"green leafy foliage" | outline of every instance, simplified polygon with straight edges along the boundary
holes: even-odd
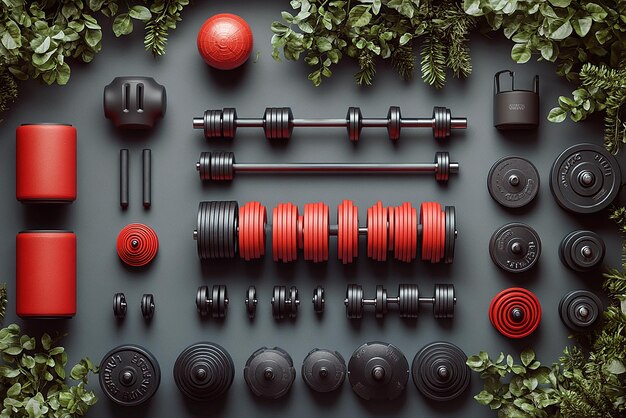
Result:
[[[8,298],[7,292],[7,288],[6,283],[2,283],[1,285],[0,283],[0,319],[1,321],[4,317],[6,312],[7,296]]]
[[[610,298],[610,302],[603,314],[603,323],[590,335],[576,335],[579,345],[565,348],[563,356],[550,367],[541,366],[532,350],[524,350],[520,356],[520,364],[515,363],[513,356],[501,354],[494,360],[485,352],[469,357],[466,364],[484,380],[484,389],[474,397],[480,403],[498,412],[498,417],[563,417],[616,418],[626,416],[626,264],[621,271],[613,270],[605,274],[604,289]],[[626,231],[626,208],[618,208],[612,213],[611,218],[617,221],[622,232]]]
[[[323,79],[333,76],[331,68],[346,56],[358,61],[359,69],[354,78],[358,84],[372,84],[376,72],[376,61],[389,58],[403,80],[411,78],[415,67],[415,56],[414,49],[419,51],[422,80],[439,88],[444,87],[448,70],[456,77],[467,77],[472,70],[467,39],[468,34],[475,25],[475,19],[464,12],[458,0],[355,0],[351,1],[335,0],[293,0],[289,3],[294,11],[282,11],[282,21],[274,21],[271,27],[272,31],[273,58],[280,60],[281,54],[288,60],[296,61],[301,58],[314,69],[308,76],[314,85],[320,85]]]
[[[16,324],[11,324],[0,330],[0,398],[2,402],[0,413],[0,418],[73,418],[85,415],[89,408],[97,402],[95,394],[86,388],[89,373],[98,373],[97,367],[87,358],[81,359],[79,363],[72,367],[69,378],[77,383],[73,385],[67,385],[66,367],[68,362],[68,356],[63,347],[59,346],[48,334],[44,334],[39,341],[21,332],[20,327]],[[6,303],[6,283],[0,286],[0,312],[3,316]]]
[[[581,85],[573,91],[572,98],[563,96],[559,98],[559,105],[550,112],[548,119],[554,122],[562,122],[568,115],[576,122],[597,111],[603,112],[605,120],[605,143],[610,151],[616,152],[626,139],[626,0],[464,0],[464,9],[470,16],[483,17],[490,30],[502,30],[505,36],[515,42],[510,55],[517,63],[524,63],[530,60],[534,53],[539,59],[556,62],[558,74]]]
[[[175,30],[177,22],[181,21],[181,13],[184,7],[189,4],[189,0],[154,0],[150,6],[151,16],[146,24],[146,33],[144,41],[145,48],[156,56],[165,55],[168,34],[169,30]]]

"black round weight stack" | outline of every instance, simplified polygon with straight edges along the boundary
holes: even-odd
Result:
[[[517,208],[522,207],[530,203],[537,195],[539,188],[539,174],[535,166],[529,161],[520,157],[505,157],[496,162],[489,171],[487,183],[489,192],[493,199],[503,206],[510,208]]]
[[[313,292],[312,302],[314,307],[314,311],[319,315],[323,314],[325,306],[325,292],[323,286],[317,286]]]
[[[197,225],[203,226],[194,231],[194,238],[197,243],[198,256],[202,259],[211,259],[232,258],[236,255],[237,244],[238,218],[239,208],[237,202],[233,201],[206,201],[200,203],[197,215]]]
[[[447,401],[455,399],[466,390],[470,382],[470,371],[466,364],[467,357],[463,351],[455,345],[447,342],[434,342],[422,348],[416,355],[412,364],[412,376],[417,389],[427,398],[438,401]]]
[[[211,294],[209,295],[208,286],[200,286],[197,291],[196,296],[196,307],[201,316],[206,316],[210,314],[212,318],[221,319],[225,318],[229,302],[227,288],[225,285],[214,285],[211,290]]]
[[[277,399],[287,394],[292,386],[296,374],[291,357],[286,351],[278,347],[272,348],[262,347],[251,355],[247,361],[244,370],[244,378],[251,392],[257,396],[269,399]]]
[[[158,390],[160,383],[160,367],[155,357],[145,349],[136,345],[122,345],[111,350],[104,356],[100,364],[99,381],[101,387],[106,396],[112,401],[121,406],[138,406],[148,401]]]
[[[339,389],[344,382],[347,371],[344,358],[338,352],[316,348],[309,353],[303,361],[302,370],[302,377],[309,388],[317,392],[325,393]]]
[[[141,307],[140,305],[142,315],[145,320],[150,320],[153,318],[155,310],[155,303],[153,294],[143,294],[141,301]]]
[[[298,290],[294,285],[287,290],[286,286],[274,286],[273,291],[273,295],[271,300],[272,310],[272,315],[274,319],[281,320],[285,318],[294,319],[297,317],[297,310],[300,303],[298,296]]]
[[[256,290],[255,286],[249,286],[246,292],[246,297],[245,302],[247,314],[249,319],[253,319],[255,317],[257,304],[258,302],[257,297]]]
[[[363,345],[354,352],[348,363],[348,376],[353,390],[357,395],[366,400],[383,401],[390,401],[396,399],[404,391],[410,373],[408,363],[403,353],[397,348],[391,344],[382,342],[371,342]]]
[[[127,309],[127,304],[126,299],[124,293],[115,293],[113,300],[113,310],[115,318],[120,319],[124,319],[126,315]]]
[[[173,368],[174,380],[179,390],[188,398],[198,401],[210,401],[221,397],[229,390],[234,378],[234,366],[231,356],[222,346],[209,342],[202,342],[188,346],[178,357]]]
[[[622,178],[621,169],[615,157],[604,148],[595,144],[583,143],[568,148],[559,155],[552,166],[550,188],[559,205],[565,209],[577,213],[595,213],[609,206],[618,194],[622,184]]]
[[[585,332],[597,325],[602,316],[603,306],[598,296],[591,292],[584,290],[575,290],[564,295],[559,304],[559,312],[562,322],[571,330],[577,332]]]
[[[386,118],[363,118],[359,107],[350,107],[345,118],[329,119],[295,119],[290,107],[267,107],[262,119],[246,118],[238,118],[234,108],[225,108],[221,110],[207,110],[202,117],[193,117],[193,129],[203,129],[205,138],[215,138],[234,139],[237,128],[263,128],[266,139],[271,140],[287,140],[291,137],[294,127],[340,127],[347,128],[349,138],[353,143],[359,140],[362,128],[386,128],[390,141],[395,142],[399,139],[402,128],[431,128],[434,139],[444,139],[450,137],[452,129],[467,129],[467,118],[452,118],[450,109],[443,107],[433,107],[432,118],[420,118],[412,119],[402,118],[400,108],[396,106],[390,106]]]
[[[541,252],[541,242],[539,236],[535,230],[529,226],[521,223],[509,223],[496,230],[490,239],[489,248],[490,255],[494,263],[499,267],[506,271],[513,273],[521,273],[526,271],[533,267],[539,259]]]
[[[559,251],[560,259],[565,265],[574,270],[583,272],[591,270],[600,265],[603,261],[606,249],[603,239],[597,234],[591,231],[577,230],[566,235],[560,244]]]

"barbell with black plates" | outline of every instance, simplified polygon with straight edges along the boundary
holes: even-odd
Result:
[[[400,317],[405,318],[418,318],[420,304],[425,303],[429,303],[433,305],[433,316],[438,319],[449,319],[454,317],[454,312],[456,301],[454,285],[450,284],[436,284],[434,287],[434,295],[431,297],[420,297],[418,285],[414,284],[400,284],[398,288],[398,295],[394,297],[388,296],[387,291],[382,285],[377,285],[375,298],[369,299],[364,297],[362,286],[358,284],[348,284],[344,301],[346,309],[346,316],[350,319],[362,319],[365,306],[374,306],[376,318],[383,318],[388,312],[389,306],[393,304],[397,305]]]
[[[496,230],[491,237],[489,245],[489,252],[493,262],[502,269],[511,273],[522,273],[532,268],[538,262],[541,252],[541,241],[536,231],[531,227],[522,223],[515,222],[506,224]]]
[[[141,311],[143,318],[147,320],[151,320],[154,315],[155,309],[155,303],[153,294],[143,294],[141,301]]]
[[[237,254],[246,261],[260,258],[265,255],[266,231],[271,233],[273,260],[285,263],[297,260],[300,250],[307,261],[322,262],[328,261],[330,236],[337,236],[337,256],[344,264],[351,263],[358,256],[360,236],[367,236],[367,256],[378,261],[386,261],[390,252],[397,261],[410,262],[417,258],[433,263],[452,263],[454,256],[454,248],[457,235],[455,208],[451,206],[443,207],[437,202],[425,202],[420,205],[419,214],[409,201],[397,206],[384,207],[381,200],[367,210],[367,225],[359,225],[358,208],[349,200],[344,200],[337,208],[337,224],[331,224],[328,206],[321,202],[305,204],[303,216],[299,214],[298,207],[292,203],[279,203],[271,213],[272,225],[268,225],[266,208],[258,202],[249,202],[240,207],[236,201],[206,201],[200,203],[197,214],[197,223],[193,235],[197,243],[198,256],[201,260],[210,259],[233,258]]]
[[[575,290],[564,295],[559,304],[559,312],[562,322],[571,330],[575,332],[587,332],[598,324],[602,316],[603,306],[598,296],[591,292],[586,290]]]
[[[317,392],[326,393],[339,389],[344,382],[347,371],[345,361],[342,355],[336,351],[316,348],[310,352],[303,361],[302,370],[302,378],[309,388]]]
[[[180,392],[190,399],[197,401],[208,401],[220,398],[228,391],[234,379],[235,370],[233,361],[229,353],[220,345],[210,342],[201,342],[189,346],[179,354],[174,366],[173,373],[175,382]]]
[[[315,313],[319,315],[323,314],[325,306],[325,289],[321,286],[317,286],[313,291],[312,303],[313,303]]]
[[[119,405],[130,407],[141,405],[149,400],[158,390],[160,383],[160,367],[155,357],[145,348],[135,345],[121,345],[110,350],[101,360],[99,370],[99,381],[101,389],[109,399]]]
[[[256,313],[256,309],[258,302],[256,290],[256,286],[249,286],[246,292],[246,296],[245,301],[246,309],[249,319],[254,319]]]
[[[288,290],[286,286],[277,286],[279,285],[273,287],[273,293],[271,301],[272,309],[272,315],[274,319],[281,320],[286,318],[293,319],[297,318],[297,310],[300,303],[297,287],[291,286]]]
[[[427,398],[440,402],[454,400],[463,393],[469,385],[471,378],[471,372],[466,363],[467,357],[461,349],[452,343],[439,341],[424,346],[415,356],[412,365],[412,375],[415,386]]]
[[[229,302],[227,288],[225,285],[213,285],[211,291],[210,295],[208,286],[202,286],[198,287],[196,295],[196,306],[199,313],[203,317],[210,314],[212,318],[221,319],[225,318]]]
[[[258,397],[269,399],[278,399],[288,393],[295,379],[296,374],[291,356],[286,351],[278,347],[271,348],[263,347],[253,353],[247,361],[244,370],[244,379],[251,392]]]
[[[428,163],[237,163],[233,152],[219,152],[202,152],[196,165],[201,181],[232,181],[236,173],[253,174],[381,174],[434,174],[436,180],[443,183],[447,182],[451,174],[457,174],[459,170],[459,163],[450,161],[449,152],[435,152],[434,162]]]
[[[622,169],[616,158],[603,147],[589,143],[581,143],[568,148],[559,155],[552,166],[550,186],[553,196],[561,207],[574,213],[594,213],[602,210],[609,206],[617,196],[624,182]]]
[[[387,118],[363,118],[360,108],[356,107],[350,107],[345,118],[309,118],[305,119],[295,118],[290,107],[267,107],[262,118],[239,118],[235,108],[229,108],[210,110],[205,111],[202,117],[193,117],[193,128],[203,130],[206,139],[218,138],[227,139],[233,139],[238,128],[262,128],[267,140],[289,140],[295,127],[305,127],[326,128],[339,127],[347,129],[350,141],[355,142],[359,140],[362,128],[386,128],[390,140],[395,143],[399,139],[402,128],[431,128],[434,139],[445,139],[450,137],[452,129],[467,129],[467,117],[452,117],[450,109],[443,107],[434,107],[432,117],[428,118],[402,118],[400,107],[390,106]]]
[[[127,304],[125,294],[120,292],[114,294],[113,303],[113,310],[115,318],[120,319],[124,319],[126,315],[127,311]]]
[[[559,253],[561,261],[567,266],[573,270],[583,272],[591,270],[600,265],[603,261],[606,249],[604,241],[597,233],[590,231],[580,230],[576,230],[571,232],[563,238],[559,247]]]
[[[360,397],[366,400],[379,401],[392,401],[402,394],[406,387],[410,372],[407,360],[403,353],[394,345],[383,342],[369,342],[359,347],[353,354],[348,363],[348,377],[354,392]]]

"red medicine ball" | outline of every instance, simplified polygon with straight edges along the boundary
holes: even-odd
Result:
[[[76,237],[74,233],[66,231],[28,231],[18,233],[16,239],[16,314],[23,318],[62,318],[73,317],[76,312]]]
[[[197,41],[198,51],[206,63],[212,67],[222,70],[228,70],[236,68],[240,66],[247,61],[251,53],[253,45],[253,37],[251,29],[245,20],[238,16],[233,14],[224,13],[215,15],[206,20],[202,26],[198,34]]]
[[[56,124],[24,124],[16,129],[16,197],[19,201],[31,203],[44,202],[73,202],[76,198],[76,183],[77,137],[76,128],[70,125]]]

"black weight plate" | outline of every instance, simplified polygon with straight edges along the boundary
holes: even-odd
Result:
[[[209,304],[208,300],[209,296],[208,291],[208,286],[201,286],[197,289],[196,298],[196,306],[199,313],[203,316],[207,315],[209,310]]]
[[[540,257],[541,251],[541,241],[536,231],[529,226],[521,223],[510,223],[504,225],[494,232],[490,240],[489,247],[490,256],[495,264],[506,271],[513,273],[521,273],[526,271],[533,267]]]
[[[376,297],[375,314],[376,318],[383,318],[388,311],[387,306],[387,293],[385,288],[381,285],[376,285]]]
[[[313,349],[306,357],[303,362],[302,369],[302,377],[309,388],[317,392],[325,393],[335,391],[344,383],[345,377],[347,371],[344,358],[338,352],[322,349]]]
[[[351,357],[348,364],[348,376],[353,390],[357,395],[366,400],[383,401],[390,401],[400,396],[406,386],[410,372],[407,360],[403,353],[392,344],[381,342],[369,342],[358,348]]]
[[[562,241],[559,248],[559,252],[562,262],[567,266],[574,270],[583,272],[591,270],[602,263],[606,250],[604,241],[599,235],[591,231],[576,230],[568,234]]]
[[[419,290],[418,285],[414,284],[400,284],[398,288],[399,308],[399,314],[401,318],[417,318],[419,311]]]
[[[313,294],[312,302],[314,307],[314,311],[318,314],[322,314],[324,312],[325,302],[325,294],[324,289],[322,286],[318,286],[314,289]]]
[[[594,144],[583,143],[572,146],[561,153],[557,158],[552,167],[550,188],[559,205],[565,209],[578,213],[592,213],[600,211],[610,205],[617,195],[621,187],[621,170],[615,157],[602,147]]]
[[[151,294],[143,294],[141,302],[141,312],[144,319],[149,320],[153,317],[155,309],[154,296]]]
[[[127,306],[126,299],[124,293],[115,293],[113,300],[113,308],[114,316],[119,319],[123,319],[126,315],[127,310]]]
[[[427,398],[437,401],[449,401],[455,399],[465,391],[470,384],[471,373],[466,363],[467,357],[463,351],[455,345],[447,342],[434,342],[422,348],[416,355],[412,364],[412,375],[415,386]]]
[[[234,378],[234,363],[228,352],[220,345],[208,342],[201,342],[188,347],[178,356],[173,369],[174,380],[179,390],[188,398],[198,401],[207,401],[222,397],[229,390]]]
[[[435,284],[434,289],[434,293],[433,314],[436,319],[449,319],[454,318],[454,313],[456,301],[454,285],[450,284]]]
[[[510,156],[498,160],[491,168],[489,172],[487,182],[489,193],[494,200],[503,206],[510,208],[517,208],[522,207],[530,203],[536,196],[538,192],[540,184],[539,174],[535,166],[529,161],[520,157]]]
[[[274,319],[281,319],[281,313],[279,309],[280,291],[281,286],[274,286],[273,289],[273,293],[271,301],[272,309],[272,315]]]
[[[134,345],[122,345],[111,350],[104,356],[100,364],[99,381],[102,390],[109,399],[119,405],[126,406],[136,406],[147,402],[156,392],[160,384],[160,367],[155,357],[144,348]]]
[[[444,262],[448,264],[453,262],[454,258],[454,254],[457,231],[456,221],[455,206],[445,206],[444,210],[445,214],[446,233],[445,238]],[[420,241],[418,238],[418,242]]]
[[[578,332],[584,332],[595,326],[601,318],[603,307],[601,302],[597,295],[589,291],[583,290],[575,290],[566,294],[561,300],[559,304],[559,312],[562,322],[573,331]]]
[[[257,303],[256,290],[255,286],[249,286],[246,295],[245,303],[249,319],[253,319],[255,316]]]
[[[204,246],[203,231],[205,227],[204,218],[204,214],[205,210],[206,202],[200,202],[198,207],[196,223],[196,234],[195,239],[196,237],[197,252],[200,259],[202,260],[206,258],[204,250]]]
[[[346,316],[350,319],[358,319],[362,318],[363,305],[362,307],[363,294],[362,287],[357,284],[349,284],[347,287],[345,304],[346,306]]]
[[[401,128],[401,114],[400,107],[396,106],[391,106],[388,111],[387,120],[387,126],[389,139],[393,142],[397,142],[400,136]]]
[[[277,399],[287,394],[292,386],[296,374],[292,360],[288,353],[282,349],[277,347],[271,349],[264,347],[252,354],[246,363],[244,370],[244,378],[251,392],[257,396],[269,399]]]
[[[290,304],[286,305],[287,315],[290,319],[296,318],[297,314],[298,304],[299,306],[299,300],[297,287],[292,286],[289,291],[289,303]]]

